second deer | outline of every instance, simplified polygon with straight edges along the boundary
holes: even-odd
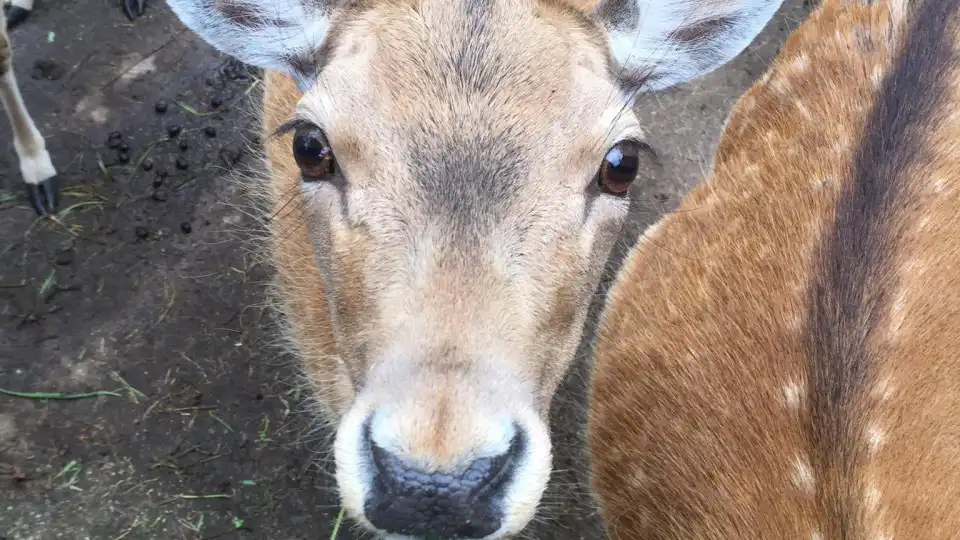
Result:
[[[613,539],[810,539],[956,539],[960,526],[960,126],[960,5],[957,0],[899,1],[826,0],[787,42],[769,72],[735,106],[718,147],[713,172],[673,213],[648,230],[630,255],[610,293],[596,345],[589,434],[595,488]]]

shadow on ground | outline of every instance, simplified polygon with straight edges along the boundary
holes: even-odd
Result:
[[[267,274],[243,241],[256,222],[245,213],[246,196],[226,172],[253,164],[258,141],[251,139],[250,103],[258,98],[258,74],[217,53],[184,30],[161,0],[152,0],[145,16],[131,25],[116,5],[95,0],[42,1],[30,20],[12,33],[17,69],[26,98],[61,172],[64,199],[58,223],[36,220],[23,195],[12,145],[0,147],[0,388],[24,392],[115,392],[110,395],[67,401],[48,401],[0,395],[0,539],[327,539],[339,512],[333,480],[325,461],[328,433],[309,429],[289,360],[269,348],[274,320],[260,307]],[[800,0],[791,1],[742,57],[699,82],[643,100],[639,109],[665,166],[635,187],[633,219],[623,245],[666,210],[701,177],[730,106],[763,70],[786,34],[807,13]],[[554,406],[557,472],[539,518],[527,537],[565,540],[603,538],[585,482],[582,434],[586,361],[573,369]],[[9,141],[9,126],[0,125],[0,141]],[[353,538],[348,526],[338,537]]]

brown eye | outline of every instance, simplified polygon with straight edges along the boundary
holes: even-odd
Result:
[[[622,196],[626,194],[631,184],[639,173],[641,143],[627,140],[618,143],[611,148],[604,158],[598,173],[598,184],[602,191],[613,195]]]
[[[304,180],[312,182],[323,180],[333,175],[336,170],[336,161],[330,145],[324,133],[318,128],[311,126],[298,129],[295,134],[293,142],[293,153]]]

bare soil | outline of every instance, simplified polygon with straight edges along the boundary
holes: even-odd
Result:
[[[246,212],[247,197],[226,173],[254,162],[257,145],[249,104],[258,97],[258,73],[218,53],[183,28],[161,0],[150,0],[144,17],[128,23],[117,2],[97,0],[40,0],[31,19],[12,32],[16,68],[25,96],[59,168],[63,201],[59,221],[37,220],[25,199],[11,143],[0,145],[0,388],[11,391],[79,393],[109,390],[115,394],[72,400],[41,400],[0,394],[0,539],[329,539],[339,510],[329,460],[329,432],[313,430],[294,380],[292,359],[279,356],[269,344],[277,322],[261,307],[268,274],[243,240],[257,224]],[[802,0],[790,0],[751,48],[726,67],[693,84],[643,99],[638,109],[664,165],[635,186],[632,224],[624,234],[622,247],[677,202],[705,171],[729,108],[765,68],[785,36],[808,12]],[[604,537],[586,485],[583,428],[587,361],[579,360],[554,404],[556,473],[538,522],[530,527],[528,537],[567,540]],[[9,126],[0,124],[0,141],[10,141]],[[355,533],[345,524],[337,538],[353,538]],[[588,327],[581,356],[585,359],[592,323]],[[166,102],[162,115],[155,104]]]

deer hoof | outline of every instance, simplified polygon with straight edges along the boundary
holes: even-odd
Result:
[[[52,215],[57,212],[58,200],[58,194],[56,176],[45,179],[38,184],[26,184],[27,197],[35,211],[39,216]]]
[[[7,29],[11,30],[27,19],[32,11],[18,6],[8,6],[10,5],[4,7]]]
[[[124,11],[129,20],[133,21],[144,13],[146,2],[146,0],[123,0],[123,5]]]

